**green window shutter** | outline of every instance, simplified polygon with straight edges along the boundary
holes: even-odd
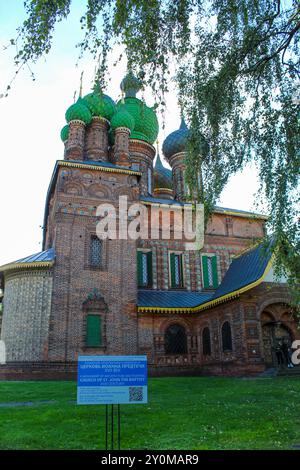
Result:
[[[86,345],[91,347],[94,346],[101,346],[101,320],[100,316],[96,315],[88,315],[87,318],[87,322],[86,341]]]
[[[218,287],[218,278],[217,261],[217,257],[215,256],[211,258],[212,264],[213,283],[213,287],[216,288]]]
[[[178,256],[180,256],[180,287],[183,287],[183,278],[184,280],[183,271],[183,256],[182,254]]]
[[[170,260],[171,278],[171,287],[176,287],[175,274],[175,255],[176,254],[172,253],[170,255]]]
[[[208,269],[207,256],[202,256],[202,262],[203,280],[203,286],[205,289],[211,287],[209,286],[209,282]]]
[[[151,287],[152,287],[153,283],[153,276],[152,259],[152,251],[149,251],[147,254],[147,260],[148,278],[148,286]]]
[[[143,286],[143,282],[142,267],[142,257],[143,253],[141,251],[137,251],[137,276],[138,286]]]

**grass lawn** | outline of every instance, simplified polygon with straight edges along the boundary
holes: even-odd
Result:
[[[121,405],[122,423],[122,449],[289,449],[300,443],[300,380],[296,378],[250,379],[220,378],[155,378],[149,380],[149,403],[145,405]],[[104,449],[104,416],[105,406],[77,406],[75,402],[76,398],[76,382],[0,382],[0,449]],[[15,403],[32,402],[26,406]],[[9,403],[13,406],[2,406]]]

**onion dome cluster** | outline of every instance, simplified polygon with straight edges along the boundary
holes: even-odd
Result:
[[[77,102],[70,106],[66,113],[66,119],[68,123],[74,120],[79,120],[83,122],[87,125],[91,123],[92,119],[96,117],[104,118],[110,123],[109,138],[111,145],[114,141],[114,134],[116,129],[122,127],[128,128],[131,131],[130,138],[144,141],[153,144],[157,137],[159,129],[157,117],[154,109],[148,106],[141,100],[136,97],[136,93],[142,88],[142,84],[141,80],[135,77],[131,71],[124,77],[121,83],[121,89],[125,94],[125,98],[121,100],[116,104],[108,95],[103,94],[98,83],[96,83],[93,92],[88,94],[82,98],[80,97]],[[68,137],[68,132],[65,125],[61,133],[61,137],[64,142]]]
[[[125,98],[117,103],[117,109],[120,108],[125,109],[128,114],[134,119],[134,126],[131,130],[131,139],[136,139],[145,141],[151,144],[153,144],[157,137],[159,128],[157,117],[153,108],[149,107],[141,100],[136,97],[137,92],[142,88],[142,84],[141,80],[137,78],[129,71],[122,81],[120,86],[122,91],[125,93]]]
[[[98,83],[97,82],[92,92],[83,97],[79,97],[77,101],[67,109],[65,116],[68,124],[72,121],[77,120],[84,122],[85,125],[89,125],[94,117],[104,118],[109,122],[116,111],[116,105],[113,99],[107,95],[103,94]],[[64,142],[68,139],[69,127],[67,124],[61,131],[61,138]]]

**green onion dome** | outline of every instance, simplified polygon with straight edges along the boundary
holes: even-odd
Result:
[[[121,83],[121,89],[125,94],[125,99],[121,101],[120,100],[116,107],[124,106],[127,112],[133,117],[135,124],[134,128],[130,136],[131,139],[136,139],[145,141],[151,144],[153,144],[157,137],[159,128],[157,117],[154,109],[149,107],[142,101],[136,97],[136,93],[141,89],[143,85],[141,80],[135,77],[130,70]]]
[[[70,106],[66,112],[66,120],[68,123],[74,120],[78,120],[82,121],[86,124],[90,123],[92,119],[92,116],[90,111],[81,97],[79,97],[77,101],[77,102]]]
[[[135,124],[134,129],[129,137],[132,139],[136,139],[145,141],[151,144],[155,142],[158,134],[159,128],[157,117],[155,111],[151,108],[147,106],[144,102],[135,97],[126,97],[124,100],[124,106],[127,112],[131,115],[134,120]],[[121,106],[122,102],[117,103],[117,107]]]
[[[119,106],[117,111],[113,116],[111,120],[111,126],[113,130],[122,127],[128,128],[131,132],[134,129],[135,125],[135,121],[131,114],[126,110],[125,105],[121,106]]]
[[[61,138],[62,141],[64,142],[68,139],[69,135],[69,126],[67,123],[62,129],[60,134]]]
[[[95,91],[85,96],[83,99],[84,102],[90,111],[93,117],[102,117],[108,120],[110,120],[115,112],[116,108],[115,102],[109,96],[95,90]]]

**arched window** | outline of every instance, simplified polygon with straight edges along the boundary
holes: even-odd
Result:
[[[166,354],[187,354],[187,340],[185,328],[182,326],[177,324],[173,324],[166,329],[165,336],[165,350]]]
[[[232,351],[232,340],[231,327],[228,321],[227,321],[223,324],[222,329],[222,344],[223,350],[224,352],[228,351]]]
[[[90,245],[90,265],[93,267],[101,267],[102,261],[102,240],[99,239],[97,235],[93,235],[91,236]]]
[[[206,355],[211,355],[211,344],[210,331],[208,327],[205,327],[203,330],[202,335],[203,353],[203,355],[208,356]]]

